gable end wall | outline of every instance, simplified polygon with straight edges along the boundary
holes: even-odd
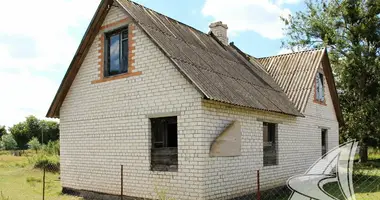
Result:
[[[102,31],[97,35],[60,109],[61,125],[61,180],[63,187],[117,195],[120,194],[120,165],[124,165],[124,194],[129,196],[149,198],[156,198],[155,187],[161,190],[168,190],[168,195],[178,198],[179,193],[186,199],[197,199],[202,194],[199,177],[203,176],[198,164],[198,158],[194,156],[199,150],[194,147],[193,141],[199,137],[201,104],[201,95],[180,73],[169,60],[136,25],[132,33],[133,40],[132,49],[134,64],[134,71],[141,71],[139,75],[102,82],[93,83],[101,77],[101,55],[103,36]],[[178,141],[179,147],[178,172],[150,172],[150,125],[149,116],[178,115]],[[115,5],[111,7],[102,27],[115,28],[124,25],[119,21],[129,17]]]

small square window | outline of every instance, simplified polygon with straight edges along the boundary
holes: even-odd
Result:
[[[277,124],[264,122],[263,125],[263,156],[264,166],[268,166],[277,165],[277,153],[278,155],[277,148],[277,134],[276,125]]]
[[[322,73],[318,72],[316,78],[316,100],[322,102],[326,101],[325,100],[324,87],[324,77]]]
[[[128,71],[128,28],[124,28],[106,34],[106,45],[105,52],[106,50],[105,67],[105,76],[111,76],[129,72]]]
[[[151,171],[177,171],[178,167],[178,140],[177,117],[165,117],[163,118],[154,118],[150,119],[151,123],[152,142],[151,153]]]

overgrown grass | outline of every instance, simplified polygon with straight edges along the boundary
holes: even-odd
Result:
[[[0,200],[37,200],[42,199],[42,180],[43,174],[42,170],[34,168],[34,164],[29,161],[36,155],[31,150],[32,154],[28,152],[19,157],[13,156],[8,152],[0,152]],[[58,173],[46,172],[46,199],[51,200],[79,200],[82,198],[71,196],[61,194],[61,187]]]

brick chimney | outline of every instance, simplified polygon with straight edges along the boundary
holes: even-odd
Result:
[[[228,26],[220,21],[212,23],[209,26],[210,30],[219,40],[221,42],[225,45],[228,45],[228,41],[227,32]]]

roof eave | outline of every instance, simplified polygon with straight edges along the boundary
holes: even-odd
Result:
[[[340,103],[338,93],[336,87],[334,76],[332,70],[332,69],[328,55],[327,49],[324,49],[324,55],[322,62],[323,68],[326,78],[326,79],[328,82],[329,89],[332,100],[334,107],[335,112],[339,125],[342,126],[344,125],[344,121],[342,112],[340,107]]]

